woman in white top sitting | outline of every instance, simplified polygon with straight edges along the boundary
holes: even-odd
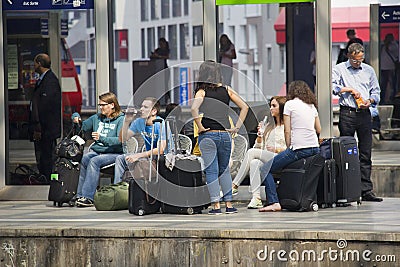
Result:
[[[263,130],[260,123],[258,127],[257,139],[253,147],[247,151],[240,168],[235,178],[232,183],[232,192],[235,196],[238,192],[238,187],[248,173],[250,176],[250,190],[253,196],[247,207],[251,209],[262,208],[263,206],[260,194],[260,187],[261,183],[260,168],[263,164],[271,160],[275,154],[280,152],[286,149],[286,145],[284,136],[283,115],[283,111],[286,100],[286,97],[282,96],[273,96],[270,101],[270,111],[273,121],[270,120],[269,122]]]
[[[284,117],[283,121],[284,125],[285,140],[287,148],[278,154],[271,160],[263,165],[260,169],[265,187],[268,202],[267,206],[260,209],[259,212],[267,212],[280,211],[281,208],[276,190],[275,182],[272,173],[282,169],[291,163],[300,159],[308,157],[319,153],[320,151],[318,139],[318,135],[321,131],[321,127],[317,109],[317,101],[315,96],[304,81],[298,80],[290,83],[287,97],[288,101],[286,102],[283,113]]]

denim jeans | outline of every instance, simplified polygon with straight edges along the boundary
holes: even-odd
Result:
[[[288,148],[275,156],[272,160],[272,164],[269,162],[265,163],[261,168],[262,177],[265,177],[263,184],[265,185],[265,189],[269,205],[270,204],[277,203],[279,202],[278,195],[277,195],[275,182],[272,174],[270,173],[278,171],[282,169],[291,163],[303,158],[304,158],[320,153],[320,147],[314,147],[312,148],[306,148],[295,150]]]
[[[231,135],[227,132],[221,132],[207,132],[199,136],[199,146],[204,163],[207,186],[210,194],[211,202],[215,203],[220,201],[220,187],[223,193],[223,201],[232,201],[232,179],[230,173],[229,163],[231,150]]]
[[[122,155],[118,155],[115,160],[115,165],[114,180],[114,184],[115,184],[122,181],[122,178],[125,172],[128,168],[127,162],[125,158],[127,155],[128,154],[124,154]]]
[[[104,154],[100,154],[94,151],[90,151],[83,155],[81,162],[81,167],[78,185],[77,194],[78,197],[84,197],[88,198],[92,200],[94,199],[94,195],[99,181],[100,169],[105,166],[115,162],[115,160],[119,154],[109,154],[111,153]]]

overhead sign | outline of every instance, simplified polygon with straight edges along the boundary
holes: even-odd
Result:
[[[382,23],[387,23],[400,22],[400,5],[398,6],[380,6],[379,9],[379,22]]]
[[[316,0],[216,0],[216,5],[232,5],[251,4],[259,4],[278,3],[290,3],[309,2],[313,2]]]
[[[2,0],[2,6],[3,10],[22,11],[47,10],[62,9],[94,9],[94,0],[27,0]]]

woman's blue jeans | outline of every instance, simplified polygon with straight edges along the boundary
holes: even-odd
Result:
[[[272,173],[278,171],[282,169],[291,163],[303,158],[309,157],[319,153],[321,149],[318,147],[311,148],[306,148],[295,150],[288,148],[275,156],[273,159],[263,165],[260,170],[262,177],[266,177],[263,182],[268,200],[269,205],[274,203],[278,203],[279,201],[277,193],[274,179]]]
[[[93,200],[99,180],[100,170],[103,167],[112,163],[114,163],[116,158],[119,154],[100,154],[94,151],[90,151],[84,155],[81,161],[79,181],[78,186],[77,193],[77,197],[85,197]]]
[[[198,139],[199,141],[199,146],[202,156],[201,156],[204,162],[205,172],[207,184],[210,195],[211,202],[215,203],[220,201],[220,187],[223,193],[223,200],[227,202],[232,201],[232,182],[229,165],[231,149],[231,136],[228,132],[222,131],[220,132],[207,132],[200,135]]]

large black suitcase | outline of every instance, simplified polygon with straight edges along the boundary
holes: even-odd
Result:
[[[129,184],[128,207],[129,213],[141,216],[156,213],[160,211],[160,201],[157,200],[157,196],[159,193],[159,184],[155,181],[149,181],[146,179],[130,179]]]
[[[317,194],[317,200],[318,206],[322,208],[331,207],[336,207],[336,203],[337,199],[336,194],[336,161],[333,159],[326,159],[324,165],[323,170],[320,175],[318,183]]]
[[[166,167],[165,162],[165,157],[161,157],[159,163],[159,175],[160,173],[159,181],[162,189],[160,193],[162,203],[161,208],[162,213],[181,214],[199,214],[204,208],[209,206],[210,200],[208,189],[203,179],[203,175],[200,162],[192,156],[193,157],[175,157],[175,164],[172,170]]]
[[[195,156],[187,155],[180,148],[178,133],[176,125],[175,117],[171,116],[166,118],[167,136],[169,147],[167,156],[161,157],[159,163],[160,185],[162,189],[161,194],[161,210],[163,213],[180,214],[189,214],[200,213],[204,208],[209,206],[210,202],[210,198],[208,190],[203,178],[201,163]],[[165,163],[167,157],[174,162],[173,166]]]
[[[342,137],[332,138],[332,150],[333,158],[335,159],[337,168],[337,178],[336,182],[337,186],[337,205],[345,205],[346,203],[357,202],[357,204],[361,204],[361,176],[360,169],[359,156],[356,139],[351,136],[340,136]]]
[[[159,195],[160,189],[160,185],[158,177],[159,175],[155,178],[151,178],[153,172],[149,171],[149,177],[132,177],[130,170],[127,170],[128,175],[123,174],[126,179],[127,175],[129,179],[128,208],[129,213],[141,216],[155,213],[159,212],[160,208]],[[158,122],[162,123],[162,119],[154,119],[153,122],[152,132],[151,149],[151,157],[147,160],[150,166],[150,160],[153,160],[154,129],[155,123]],[[157,163],[160,158],[160,151],[158,148],[158,153],[156,159]],[[159,132],[163,131],[162,126]]]
[[[76,194],[78,185],[79,177],[80,170],[78,162],[73,162],[65,158],[59,158],[55,164],[55,173],[58,178],[52,178],[50,181],[50,186],[48,196],[48,200],[53,202],[54,206],[58,205],[60,208],[64,203],[68,203]]]
[[[281,172],[280,182],[277,188],[278,195],[282,208],[293,211],[317,211],[318,209],[316,191],[317,193],[318,180],[321,172],[324,166],[325,159],[319,154],[301,159],[290,164],[284,168]]]

